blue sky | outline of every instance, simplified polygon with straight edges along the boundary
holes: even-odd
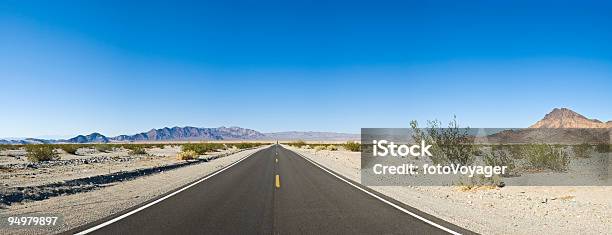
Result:
[[[127,3],[120,1],[0,1],[0,105],[4,108],[0,117],[0,137],[66,136],[97,131],[110,136],[127,133],[135,133],[165,126],[240,126],[266,132],[292,130],[330,131],[358,133],[361,127],[407,127],[410,120],[448,119],[456,114],[461,124],[475,127],[527,127],[555,107],[567,107],[592,118],[612,121],[612,14],[612,4],[601,1],[516,1],[501,3],[497,1],[370,1],[170,1],[166,2],[146,1]]]

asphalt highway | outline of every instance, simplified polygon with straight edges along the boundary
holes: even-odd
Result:
[[[416,210],[344,178],[335,176],[294,152],[276,144],[255,153],[236,164],[203,181],[145,208],[109,223],[112,217],[81,227],[70,232],[81,232],[88,229],[90,234],[306,234],[446,234],[453,233],[470,234],[471,232]]]

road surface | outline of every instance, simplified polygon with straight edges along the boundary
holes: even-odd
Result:
[[[221,172],[176,194],[118,220],[112,217],[79,228],[69,232],[81,232],[88,229],[90,234],[298,234],[304,233],[313,234],[449,234],[449,231],[465,234],[471,232],[425,214],[357,184],[353,186],[331,174],[295,153],[277,144],[256,153]],[[417,214],[421,220],[389,204],[399,205],[403,209]],[[358,188],[360,188],[377,196],[372,196]],[[112,223],[107,222],[114,219]]]

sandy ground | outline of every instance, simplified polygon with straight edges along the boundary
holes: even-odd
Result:
[[[30,167],[23,167],[30,163],[25,159],[25,150],[15,150],[0,152],[0,167],[6,167],[0,170],[0,179],[4,187],[31,186],[41,185],[74,179],[112,173],[167,165],[180,162],[182,161],[176,159],[176,155],[180,152],[180,147],[176,146],[167,146],[162,149],[158,148],[146,149],[147,155],[129,155],[127,150],[121,149],[106,153],[98,152],[92,149],[79,149],[79,155],[64,154],[59,154],[60,160],[53,162],[54,166],[42,166],[34,168]],[[206,155],[214,155],[222,153],[230,153],[240,151],[236,149],[230,149],[215,153],[209,153]],[[73,160],[86,160],[86,163]],[[13,165],[11,168],[5,168],[9,165]]]
[[[23,203],[16,203],[5,209],[0,209],[0,216],[26,215],[32,213],[38,213],[55,214],[63,216],[64,222],[61,226],[57,226],[50,230],[14,229],[8,229],[2,228],[2,234],[51,234],[71,229],[122,211],[185,185],[232,163],[260,149],[246,150],[208,162],[188,166],[123,182],[110,184],[100,189],[87,192],[51,198],[46,200]],[[173,156],[165,156],[163,150],[157,150],[161,160],[150,163],[134,164],[127,168],[140,167],[150,164],[158,164],[176,161]],[[167,149],[165,153],[172,154],[173,149]],[[151,155],[157,155],[153,149]],[[94,173],[87,171],[85,175]],[[73,174],[65,177],[75,177]]]
[[[486,234],[612,234],[612,187],[582,187],[557,186],[553,187],[533,186],[516,186],[500,188],[478,188],[465,191],[464,188],[452,186],[375,186],[370,188],[427,213],[476,232]],[[360,182],[360,152],[297,149],[293,147],[284,146],[301,153],[307,157],[352,180]]]

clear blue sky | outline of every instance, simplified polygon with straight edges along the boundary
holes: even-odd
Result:
[[[407,127],[410,120],[438,119],[446,121],[455,113],[462,124],[474,127],[527,127],[555,107],[568,107],[589,117],[605,120],[612,120],[612,3],[603,1],[541,1],[415,1],[220,1],[168,2],[144,1],[128,3],[121,1],[0,1],[0,137],[72,135],[97,131],[110,136],[125,133],[135,133],[165,126],[239,126],[264,131],[305,130],[359,133],[360,127]]]

